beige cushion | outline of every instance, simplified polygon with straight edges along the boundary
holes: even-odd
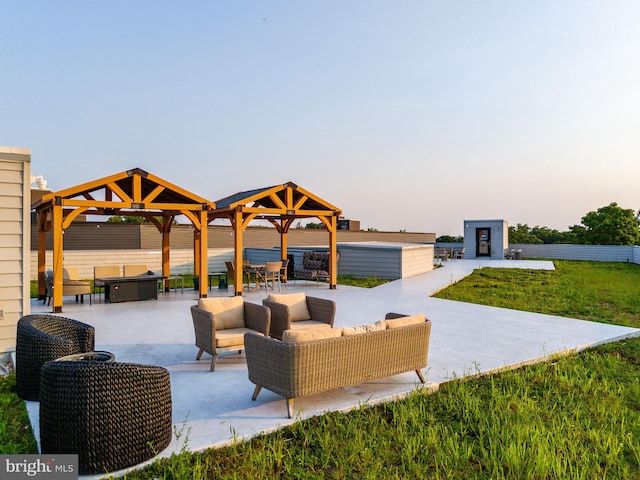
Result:
[[[387,324],[385,320],[381,320],[373,324],[370,324],[353,327],[342,327],[343,336],[348,336],[385,330],[387,328]]]
[[[79,275],[77,267],[63,267],[63,280],[79,280]]]
[[[304,292],[289,294],[272,294],[267,297],[267,301],[283,304],[289,306],[291,317],[291,321],[295,322],[303,320],[308,320],[311,318],[306,301],[306,296]]]
[[[342,329],[311,328],[307,329],[286,330],[283,332],[282,339],[283,342],[304,342],[341,337],[342,335]]]
[[[305,321],[300,321],[293,323],[291,323],[290,328],[292,330],[298,330],[311,328],[318,329],[318,328],[323,329],[329,329],[332,327],[329,324],[322,322],[310,320],[303,320]]]
[[[389,328],[398,328],[404,326],[422,323],[426,322],[426,318],[424,314],[416,314],[410,316],[402,317],[394,319],[390,319],[386,320],[387,326]]]
[[[123,267],[123,275],[126,277],[145,275],[149,272],[146,264],[124,264]]]
[[[236,346],[239,348],[244,346],[244,334],[250,332],[254,332],[253,330],[246,328],[231,328],[233,329],[216,330],[216,344],[216,348],[220,348]]]
[[[214,314],[215,326],[215,330],[220,330],[245,327],[244,314],[244,300],[242,296],[235,296],[231,297],[224,297],[202,298],[198,300],[198,308],[210,312]]]
[[[106,266],[94,266],[94,278],[99,278],[120,277],[121,275],[120,266],[116,265],[110,265]]]

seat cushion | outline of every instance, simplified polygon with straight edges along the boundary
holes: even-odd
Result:
[[[417,314],[409,316],[392,319],[386,320],[387,328],[398,328],[404,326],[422,323],[426,322],[426,318],[424,314]]]
[[[244,334],[250,332],[256,332],[250,329],[242,327],[243,328],[234,328],[222,330],[216,330],[216,348],[221,348],[235,346],[242,347],[244,344]]]
[[[291,330],[299,330],[312,328],[315,329],[331,329],[331,325],[326,323],[312,320],[304,320],[302,321],[293,322],[289,325]]]
[[[232,297],[223,297],[201,298],[198,302],[198,308],[210,312],[214,315],[215,325],[215,330],[222,330],[240,328],[245,327],[244,314],[244,300],[242,296],[234,296]]]
[[[305,342],[317,340],[342,337],[342,329],[322,328],[306,328],[304,329],[291,329],[283,331],[282,340],[284,342]]]
[[[291,321],[294,322],[309,320],[311,316],[307,307],[306,296],[304,292],[289,294],[272,294],[267,297],[267,301],[283,304],[288,306],[291,314]]]
[[[371,332],[380,331],[387,329],[387,324],[385,320],[381,320],[375,323],[363,325],[354,327],[343,327],[342,330],[343,336],[348,336]]]

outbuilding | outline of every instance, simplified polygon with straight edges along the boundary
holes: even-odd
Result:
[[[505,258],[505,252],[508,248],[509,244],[508,237],[508,225],[506,221],[501,219],[493,220],[464,220],[464,239],[465,259],[480,258],[502,260]]]

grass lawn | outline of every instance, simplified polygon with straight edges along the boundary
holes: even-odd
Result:
[[[640,338],[606,345],[585,352],[514,370],[445,384],[436,395],[416,392],[406,399],[344,413],[333,412],[296,423],[275,432],[227,447],[196,453],[188,452],[188,431],[176,431],[184,450],[141,470],[125,475],[126,479],[291,478],[356,478],[565,479],[640,478]],[[555,272],[502,269],[484,269],[439,293],[438,297],[640,327],[640,266],[608,263],[557,261]],[[24,442],[14,446],[25,450],[13,453],[36,453]],[[11,396],[4,390],[0,398]]]

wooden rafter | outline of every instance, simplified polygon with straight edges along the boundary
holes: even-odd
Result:
[[[198,274],[207,266],[207,234],[200,229],[207,229],[206,217],[209,211],[215,209],[215,203],[191,193],[141,169],[136,168],[59,191],[46,194],[31,207],[37,211],[40,232],[53,231],[54,256],[53,257],[54,285],[62,285],[62,264],[63,232],[80,214],[99,215],[128,215],[145,217],[153,223],[163,236],[162,263],[163,274],[169,274],[169,236],[175,216],[183,214],[193,223],[195,232],[204,242],[198,242],[200,250],[193,255],[201,260],[194,268]],[[54,289],[53,309],[56,313],[62,311],[62,288]],[[44,240],[39,240],[38,271],[44,272],[45,244]],[[206,281],[200,283],[200,296],[207,297]],[[39,293],[44,294],[44,279],[39,278]]]

